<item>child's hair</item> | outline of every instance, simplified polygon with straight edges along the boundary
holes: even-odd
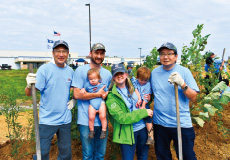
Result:
[[[221,80],[224,81],[227,86],[229,86],[229,81],[230,80],[226,79]]]
[[[131,80],[127,77],[126,81],[126,85],[128,89],[128,90],[131,95],[128,95],[129,97],[132,96],[133,92],[134,92],[134,88],[132,83]],[[111,90],[114,84],[117,86],[116,82],[112,79],[109,87],[109,90]]]
[[[143,66],[139,68],[138,67],[137,74],[137,79],[142,79],[149,80],[151,75],[151,73],[150,69],[144,66]]]
[[[99,80],[100,78],[101,80],[100,71],[99,73],[98,69],[94,68],[90,68],[92,69],[88,70],[87,75],[88,78],[90,74],[91,76],[92,73],[96,73]]]

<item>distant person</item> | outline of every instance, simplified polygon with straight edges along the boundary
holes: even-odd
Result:
[[[127,71],[129,75],[129,78],[132,78],[134,76],[133,69],[133,65],[132,64],[128,64],[127,67]]]
[[[102,127],[101,136],[100,134],[100,139],[104,139],[106,136],[107,124],[106,111],[105,101],[100,98],[92,98],[94,99],[90,99],[90,104],[88,109],[89,119],[89,130],[90,128],[89,138],[92,139],[94,138],[94,123],[96,116],[97,113],[99,113],[99,117],[101,121]],[[85,94],[87,92],[91,93],[95,93],[105,85],[106,84],[100,83],[101,77],[99,72],[98,69],[94,68],[93,68],[88,71],[87,75],[89,82],[84,85],[84,89],[83,87],[80,92],[81,94]],[[108,92],[108,88],[106,86],[103,91]]]
[[[146,99],[145,96],[148,95],[152,94],[151,87],[151,85],[149,81],[151,74],[151,73],[150,69],[144,66],[138,68],[137,73],[137,79],[133,78],[131,80],[134,85],[134,88],[139,92],[141,100],[141,105],[140,109],[150,109],[149,103],[148,105],[149,100]],[[154,144],[153,131],[152,117],[148,117],[143,119],[146,124],[147,129],[148,133],[148,138],[146,144],[148,145],[152,145]]]
[[[74,71],[69,66],[65,64],[69,54],[69,47],[67,43],[63,40],[59,40],[54,43],[52,54],[53,52],[54,61],[43,65],[38,69],[36,74],[29,73],[26,79],[27,81],[27,87],[25,88],[25,92],[27,96],[31,96],[31,84],[36,83],[35,86],[36,90],[39,90],[41,94],[39,113],[39,129],[41,152],[41,159],[45,160],[49,159],[49,153],[51,146],[51,141],[55,133],[57,135],[58,143],[58,151],[59,149],[58,159],[65,160],[70,160],[72,155],[71,152],[71,121],[72,117],[71,115],[71,111],[67,109],[67,104],[69,100],[72,78]],[[32,158],[36,160],[37,158],[36,153]]]
[[[222,76],[220,72],[223,70],[226,72],[226,68],[224,64],[224,61],[223,61],[219,59],[214,59],[216,56],[212,51],[211,54],[206,60],[205,69],[206,72],[209,72],[211,70],[211,72],[215,73],[216,77],[218,78],[219,82],[222,81]],[[209,75],[207,73],[205,79],[210,79]],[[208,94],[209,94],[208,88],[204,88],[207,90],[205,91],[207,95]],[[211,85],[211,82],[208,82],[209,86]],[[212,71],[211,68],[213,65],[213,69]]]
[[[110,120],[113,127],[113,142],[120,144],[120,147],[122,156],[122,160],[134,160],[135,150],[137,155],[137,159],[146,160],[148,159],[148,153],[149,147],[146,143],[148,136],[146,127],[143,118],[150,116],[151,117],[153,113],[151,109],[140,109],[136,105],[138,98],[135,92],[132,84],[128,77],[127,72],[123,64],[114,64],[111,69],[113,77],[110,87],[108,97],[106,101],[106,107],[107,105]]]
[[[106,86],[108,87],[112,77],[110,72],[102,67],[101,66],[101,65],[104,60],[106,50],[104,45],[100,43],[95,43],[92,47],[89,55],[91,59],[89,64],[84,65],[77,68],[74,73],[72,85],[74,88],[74,98],[77,99],[78,115],[78,120],[77,122],[80,134],[80,138],[82,143],[82,159],[104,159],[104,157],[106,150],[107,139],[108,133],[108,128],[106,131],[106,136],[104,139],[100,139],[102,129],[102,125],[99,117],[97,113],[97,115],[94,122],[94,138],[90,140],[89,136],[88,136],[90,132],[89,127],[89,120],[88,109],[90,104],[89,100],[95,98],[100,98],[104,99],[107,97],[107,93],[103,90]],[[105,86],[104,86],[95,93],[89,93],[81,94],[80,92],[84,85],[89,81],[87,77],[87,72],[92,68],[93,68],[97,69],[100,73],[101,79],[101,83],[105,84]]]
[[[150,80],[154,97],[154,106],[153,117],[154,129],[155,151],[157,159],[161,160],[172,159],[172,155],[170,149],[170,144],[172,140],[173,140],[177,156],[177,158],[179,157],[178,150],[177,126],[176,111],[175,96],[174,83],[178,85],[178,96],[180,112],[180,117],[182,141],[183,160],[196,160],[196,156],[193,149],[194,145],[195,135],[191,119],[189,107],[189,100],[194,102],[199,91],[199,89],[193,76],[189,69],[175,63],[178,57],[177,50],[176,46],[171,43],[167,42],[162,45],[158,50],[159,51],[160,61],[162,65],[156,68],[152,71]]]

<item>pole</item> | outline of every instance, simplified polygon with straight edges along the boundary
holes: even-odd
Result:
[[[141,49],[143,48],[137,48],[140,49],[140,67],[141,65]]]
[[[220,63],[222,63],[224,59],[225,49],[224,47],[222,58],[222,62]],[[221,72],[219,69],[218,79],[218,81],[221,73]]]
[[[175,94],[176,108],[177,124],[178,141],[178,146],[179,156],[179,160],[183,160],[182,149],[182,138],[181,133],[180,118],[179,106],[178,91],[178,85],[176,84],[174,84]]]
[[[35,84],[32,84],[32,91],[33,107],[33,113],[34,119],[35,129],[36,145],[36,151],[37,159],[40,160],[41,160],[41,154],[40,143],[39,130],[38,119],[37,106],[36,95]],[[33,64],[29,64],[29,67],[30,73],[33,73]]]
[[[89,6],[89,33],[90,43],[89,41],[90,45],[90,51],[91,49],[91,20],[90,7],[90,2],[89,4],[85,4],[85,6]]]

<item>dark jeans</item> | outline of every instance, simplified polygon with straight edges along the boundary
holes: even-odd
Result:
[[[69,124],[58,125],[56,126],[40,124],[39,125],[40,144],[41,148],[41,159],[44,160],[49,160],[49,153],[51,146],[51,142],[55,133],[56,133],[58,141],[58,150],[59,152],[57,160],[71,160],[72,153],[71,152],[71,123],[67,123]],[[37,158],[36,153],[33,157],[34,160],[38,159]]]
[[[172,140],[173,140],[177,156],[177,158],[179,157],[178,150],[178,143],[177,132],[177,128],[162,127],[164,126],[154,124],[154,128],[155,152],[158,160],[172,160],[172,155],[170,149],[170,144]],[[194,145],[195,135],[193,128],[193,127],[189,128],[181,128],[182,140],[182,148],[183,160],[196,160],[196,156],[194,151],[193,149]]]
[[[135,154],[135,150],[136,150],[137,158],[139,160],[147,160],[148,158],[148,153],[149,147],[146,143],[148,136],[146,127],[138,131],[134,132],[135,144],[131,145],[125,144],[120,144],[120,147],[122,155],[122,160],[133,160]]]

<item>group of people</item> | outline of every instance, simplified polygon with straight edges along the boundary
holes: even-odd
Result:
[[[31,96],[31,84],[35,84],[36,90],[40,91],[41,95],[39,114],[39,130],[41,150],[41,155],[43,160],[49,159],[49,153],[53,136],[57,135],[59,152],[58,159],[71,159],[71,110],[74,106],[78,108],[78,114],[77,121],[82,147],[82,159],[104,159],[106,148],[108,134],[107,117],[113,126],[113,142],[120,144],[122,159],[127,160],[133,160],[135,153],[138,159],[148,160],[149,145],[155,144],[155,152],[158,160],[172,159],[172,155],[170,149],[170,144],[173,139],[176,152],[178,157],[178,150],[177,127],[175,97],[173,84],[178,84],[182,140],[183,159],[195,160],[196,156],[193,149],[195,136],[191,120],[189,109],[189,100],[194,101],[199,91],[199,89],[190,71],[186,68],[175,63],[178,56],[176,47],[172,43],[166,42],[158,49],[161,65],[152,71],[145,67],[140,67],[137,71],[136,79],[132,73],[131,68],[125,68],[123,64],[114,64],[111,69],[111,72],[100,66],[104,59],[106,50],[104,44],[98,43],[93,45],[89,54],[91,59],[90,63],[79,67],[74,72],[66,63],[69,53],[69,45],[64,41],[60,40],[55,42],[52,51],[54,59],[52,62],[41,66],[38,70],[36,74],[28,74],[25,92],[27,96]],[[154,110],[150,110],[149,103],[153,97],[154,103]],[[69,101],[71,86],[73,89],[74,100]],[[38,159],[35,153],[32,159]],[[76,100],[78,104],[75,106]]]

